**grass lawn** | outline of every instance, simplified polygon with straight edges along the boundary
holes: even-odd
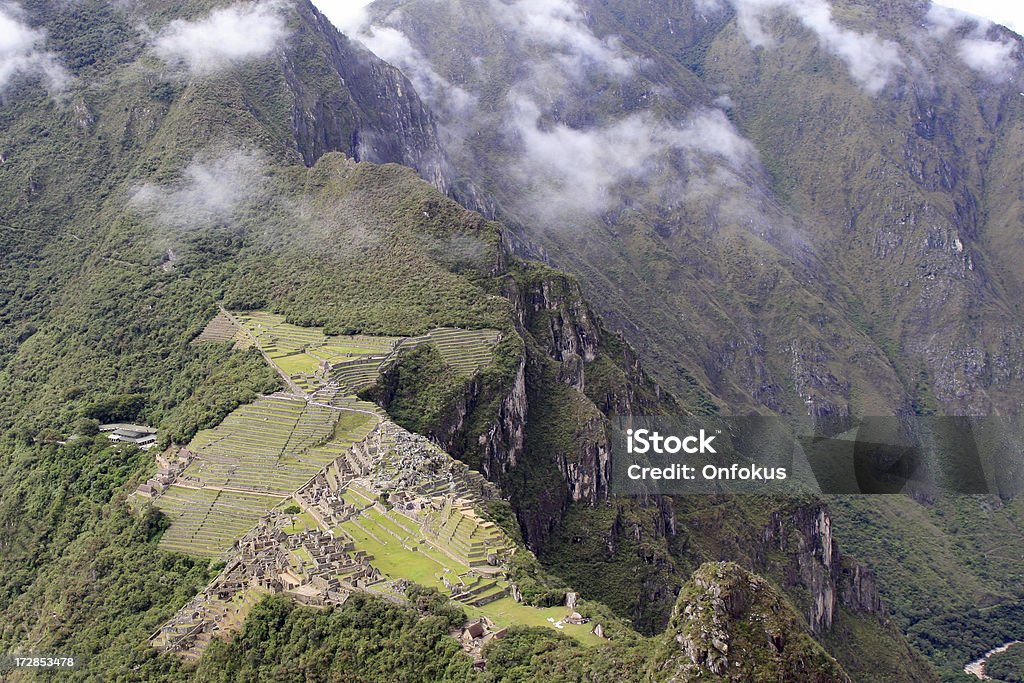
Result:
[[[440,577],[447,567],[451,581],[459,574],[464,573],[469,569],[438,553],[421,550],[413,551],[403,547],[398,540],[382,531],[374,532],[385,542],[379,543],[351,523],[344,523],[341,528],[352,537],[358,548],[374,556],[371,564],[390,578],[405,578],[422,585],[446,591]],[[594,624],[575,625],[562,624],[562,628],[557,628],[553,622],[559,622],[574,610],[565,607],[537,608],[517,603],[509,596],[481,607],[463,606],[469,618],[486,616],[500,627],[520,625],[554,628],[586,645],[595,645],[606,642],[591,633]],[[364,515],[360,519],[361,524],[368,527],[374,523]]]
[[[505,597],[481,607],[464,606],[466,613],[471,619],[480,616],[486,616],[499,626],[519,625],[556,628],[549,618],[557,622],[563,619],[575,610],[565,607],[537,608],[515,602],[511,597]],[[596,645],[608,642],[591,633],[594,623],[579,625],[563,624],[563,628],[556,629],[586,645]]]
[[[319,361],[315,358],[307,353],[300,353],[286,356],[273,358],[273,362],[286,374],[289,376],[302,373],[307,374],[314,374],[319,367]]]
[[[368,492],[362,490],[358,490],[354,484],[347,487],[342,493],[342,498],[349,504],[361,508],[374,504],[374,500],[369,496]]]
[[[376,422],[374,417],[363,412],[351,411],[342,411],[335,428],[335,439],[342,439],[346,436],[355,432],[363,428],[369,427],[371,422]]]
[[[443,574],[446,568],[451,570],[451,581],[455,579],[460,568],[453,562],[444,566],[423,553],[404,548],[399,541],[383,532],[379,534],[383,543],[379,543],[354,525],[347,522],[341,525],[345,532],[353,538],[358,548],[374,556],[371,564],[391,578],[406,578],[422,585],[444,590],[443,582],[438,577]]]
[[[315,529],[319,526],[311,515],[307,512],[303,512],[292,516],[293,523],[287,526],[283,527],[283,531],[287,534],[291,535]]]

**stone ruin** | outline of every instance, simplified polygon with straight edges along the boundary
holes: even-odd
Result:
[[[172,447],[163,453],[157,455],[155,459],[157,466],[157,473],[137,488],[136,495],[143,498],[153,498],[157,496],[181,478],[184,482],[183,473],[195,457],[194,453],[187,448],[176,449]]]
[[[371,566],[367,554],[356,549],[351,539],[331,535],[318,529],[289,535],[282,530],[291,517],[275,509],[259,526],[236,543],[234,557],[204,591],[195,597],[155,634],[149,640],[155,647],[191,659],[197,658],[213,638],[227,633],[239,625],[253,604],[265,594],[283,593],[304,604],[317,606],[340,605],[356,590],[371,590],[383,581],[382,574]]]
[[[424,437],[415,435],[388,421],[382,421],[366,438],[350,447],[292,495],[303,512],[314,520],[318,528],[297,533],[284,532],[294,519],[279,508],[270,511],[257,526],[236,543],[226,556],[227,564],[209,586],[150,637],[151,645],[191,660],[197,658],[214,637],[223,637],[239,627],[253,605],[267,594],[283,593],[301,603],[316,606],[340,605],[356,590],[402,595],[398,581],[388,581],[372,564],[372,557],[357,549],[354,541],[338,527],[363,513],[366,507],[376,507],[381,514],[400,513],[421,536],[409,543],[425,543],[471,569],[442,578],[452,598],[469,605],[481,605],[509,594],[501,578],[515,545],[493,524],[476,513],[489,501],[498,499],[498,490],[481,475],[454,459]],[[156,493],[173,483],[188,483],[184,472],[195,456],[187,447],[157,456],[158,474],[144,485]],[[471,635],[455,634],[477,657],[484,643],[505,633],[485,620],[467,628]],[[368,495],[362,509],[346,501],[345,492],[352,486]]]
[[[508,628],[498,628],[488,617],[482,617],[466,624],[460,629],[452,630],[451,635],[458,640],[464,652],[471,655],[474,659],[475,668],[483,670],[487,664],[482,655],[484,647],[493,640],[499,640],[507,636]]]

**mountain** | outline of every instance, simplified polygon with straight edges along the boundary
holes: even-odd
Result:
[[[899,334],[888,342],[874,329],[880,275],[843,263],[834,234],[808,230],[806,175],[788,175],[771,154],[779,134],[755,127],[757,101],[741,99],[747,69],[731,74],[742,24],[725,6],[694,15],[638,3],[546,6],[540,21],[516,3],[377,3],[370,12],[393,26],[356,41],[340,33],[308,2],[101,3],[32,0],[0,9],[15,48],[0,75],[0,193],[0,289],[0,651],[13,655],[70,653],[80,680],[654,680],[722,676],[722,658],[742,679],[933,681],[998,643],[1013,620],[1019,558],[991,554],[991,545],[1019,533],[1018,502],[988,499],[938,504],[747,496],[617,497],[609,485],[613,416],[812,411],[819,415],[1008,406],[1017,378],[969,371],[966,393],[950,402],[936,367],[925,358],[908,381],[902,342],[934,331],[938,350],[965,328],[916,318],[899,306]],[[1010,274],[974,291],[983,262],[981,239],[959,237],[975,264],[948,291],[981,296],[979,324],[986,344],[1011,344]],[[653,16],[690,42],[683,52],[649,23]],[[809,165],[821,161],[793,141],[780,149]],[[945,40],[1002,40],[959,27]],[[851,12],[841,18],[875,28],[885,17]],[[910,4],[890,11],[911,24],[925,9]],[[871,81],[841,91],[865,106]],[[1000,628],[970,606],[994,604]],[[959,627],[977,635],[968,645],[949,637]],[[799,30],[783,12],[771,30]],[[846,73],[822,52],[813,63]],[[878,192],[868,168],[860,191]],[[1013,375],[1013,359],[992,356]],[[1009,260],[1013,239],[996,247]],[[800,61],[803,79],[819,73]]]
[[[817,416],[1011,414],[1019,412],[1020,337],[1017,197],[1020,171],[1009,161],[1019,123],[1020,40],[1011,32],[927,3],[787,2],[656,3],[595,1],[546,4],[468,0],[439,4],[411,0],[373,3],[365,23],[348,32],[407,72],[435,113],[456,173],[472,178],[494,201],[476,206],[514,227],[517,251],[579,274],[584,292],[607,324],[630,340],[654,376],[692,408],[738,414],[756,411]],[[1004,551],[1019,534],[1018,501],[991,497],[880,501],[849,496],[830,501],[839,545],[877,570],[880,592],[901,625],[920,629],[924,642],[945,642],[937,624],[992,603],[1010,609],[1019,597],[1017,553]],[[589,578],[609,603],[635,610],[636,582],[626,588],[589,572],[592,561],[612,555],[645,569],[646,601],[704,560],[741,558],[744,542],[694,541],[701,528],[757,527],[736,503],[688,506],[675,499],[663,521],[619,509],[605,516],[588,562],[563,549],[571,541],[593,538],[594,518],[585,510],[572,510],[554,544],[540,555],[580,585]],[[975,615],[966,629],[985,631],[985,615]],[[622,549],[629,528],[643,541]],[[653,610],[665,616],[669,600]]]
[[[1018,128],[1018,37],[921,3],[814,2],[815,18],[800,19],[800,5],[786,2],[651,3],[598,1],[552,4],[537,15],[529,3],[474,0],[438,4],[413,1],[375,3],[361,39],[398,64],[419,84],[437,113],[457,173],[476,179],[522,236],[523,251],[578,273],[603,316],[634,343],[663,383],[681,393],[696,379],[730,413],[766,409],[796,414],[1003,413],[1019,410],[1019,339],[1016,199],[1010,190],[1019,171],[1004,157]],[[992,64],[946,58],[970,47],[994,50]],[[394,50],[396,31],[408,47]]]
[[[0,504],[5,652],[67,651],[77,660],[76,679],[165,680],[229,676],[236,665],[216,634],[260,640],[270,618],[275,638],[299,640],[267,656],[309,648],[307,628],[277,633],[287,615],[306,623],[322,612],[258,599],[288,576],[322,599],[343,603],[323,628],[349,643],[429,642],[428,653],[396,660],[409,680],[435,680],[442,670],[469,675],[475,660],[450,637],[449,628],[486,623],[510,636],[493,640],[492,677],[511,679],[521,667],[548,667],[529,658],[533,640],[579,666],[649,661],[651,643],[616,615],[544,569],[519,539],[547,534],[573,499],[596,503],[606,491],[604,413],[616,410],[675,411],[676,403],[646,376],[628,345],[602,328],[571,277],[511,255],[505,228],[459,206],[416,176],[432,177],[445,189],[430,116],[401,74],[336,33],[311,6],[174,7],[158,3],[128,7],[40,2],[9,15],[32,45],[23,64],[59,65],[59,79],[25,66],[5,82],[3,261],[4,309],[2,490]],[[397,450],[464,478],[459,499],[417,469],[402,476],[418,514],[370,490],[391,465],[373,465],[359,477],[314,504],[317,478],[376,453],[386,461]],[[388,545],[416,521],[437,532],[419,556],[459,574],[408,573],[402,561],[414,540]],[[358,661],[302,664],[310,674],[393,670],[395,649],[386,646]],[[326,543],[338,543],[330,563],[349,556],[361,569],[344,586],[368,585],[392,601],[346,589],[318,570]],[[111,442],[101,423],[128,423],[127,440],[159,427],[158,453]],[[489,490],[451,454],[483,472],[505,489],[503,499]],[[260,573],[267,552],[284,552],[272,578]],[[245,531],[252,525],[291,545],[269,546]],[[323,374],[311,352],[347,358]],[[350,516],[329,530],[319,526],[330,510]],[[581,624],[549,626],[577,609]],[[431,435],[434,446],[416,440],[402,426]],[[457,535],[441,541],[441,514]],[[254,40],[244,50],[230,44],[241,33]],[[403,589],[413,578],[436,586]],[[353,380],[348,367],[374,370]],[[210,648],[197,670],[189,662]],[[577,638],[592,646],[583,658]]]
[[[711,677],[721,680],[769,680],[850,681],[841,667],[824,652],[819,645],[795,628],[800,618],[792,607],[762,579],[745,571],[736,564],[722,563],[704,565],[697,570],[682,591],[671,622],[665,648],[679,651],[666,657],[655,677],[670,680]],[[772,647],[764,648],[761,641],[769,641]]]

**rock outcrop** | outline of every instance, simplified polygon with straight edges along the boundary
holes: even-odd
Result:
[[[703,564],[682,589],[667,632],[650,666],[651,678],[660,681],[712,680],[717,681],[799,681],[809,683],[837,683],[851,681],[846,672],[808,633],[796,611],[784,596],[764,579],[732,563],[718,562]]]
[[[818,635],[832,628],[839,606],[859,612],[881,613],[882,607],[873,573],[870,568],[842,555],[832,534],[831,513],[823,503],[808,504],[772,512],[770,523],[764,529],[762,538],[766,546],[765,550],[783,550],[791,560],[784,570],[788,587],[808,593],[806,617],[812,631]]]
[[[281,58],[281,68],[293,101],[291,126],[296,148],[309,167],[327,152],[339,151],[359,161],[400,164],[414,168],[423,178],[446,194],[450,190],[445,157],[438,139],[433,116],[420,99],[409,80],[398,70],[342,34],[310,3],[300,2],[295,6],[302,19]]]

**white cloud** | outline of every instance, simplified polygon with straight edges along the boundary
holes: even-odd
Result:
[[[1014,56],[1017,46],[1013,40],[993,27],[992,23],[986,18],[938,5],[932,5],[926,15],[927,27],[931,36],[942,41],[954,36],[956,54],[966,66],[988,79],[997,82],[1007,80],[1013,76],[1019,65]]]
[[[687,191],[676,183],[680,167],[694,172],[695,176],[710,175],[717,170],[732,178],[757,163],[757,154],[752,144],[737,133],[723,113],[712,109],[698,109],[682,124],[672,124],[658,120],[649,113],[636,113],[610,125],[577,130],[561,124],[546,125],[542,122],[541,111],[531,99],[513,94],[511,123],[520,143],[519,155],[513,170],[527,191],[519,193],[525,200],[518,208],[541,220],[559,222],[583,215],[599,214],[617,203],[616,192],[625,182],[644,181],[647,188],[660,188],[667,196],[680,197]],[[667,180],[668,187],[660,187]]]
[[[182,232],[222,226],[229,224],[246,202],[255,197],[265,183],[264,162],[259,154],[235,151],[221,155],[194,159],[184,170],[180,181],[170,185],[145,184],[137,188],[129,199],[129,206],[152,215],[156,223]]]
[[[350,36],[356,34],[369,23],[369,17],[365,8],[373,0],[316,0],[312,3],[342,32]]]
[[[1012,42],[979,38],[966,38],[958,42],[958,56],[967,66],[983,75],[991,80],[1000,81],[1011,77],[1017,65],[1013,58],[1013,53],[1016,47]]]
[[[979,17],[974,17],[952,8],[936,4],[932,4],[925,16],[925,20],[931,34],[940,39],[944,39],[953,31],[960,26],[968,22],[976,23],[987,21]]]
[[[4,90],[17,75],[40,77],[51,92],[60,91],[66,86],[70,78],[53,53],[42,49],[45,39],[45,34],[42,30],[33,29],[23,21],[22,11],[17,4],[0,4],[0,91]]]
[[[632,113],[604,126],[570,127],[554,115],[565,89],[583,84],[592,75],[622,79],[632,76],[643,62],[615,37],[595,37],[574,0],[490,0],[489,6],[510,49],[527,56],[520,79],[511,87],[506,104],[493,113],[480,111],[471,96],[439,76],[405,34],[391,26],[366,26],[364,15],[352,35],[379,56],[402,69],[436,112],[438,99],[450,105],[440,110],[441,132],[447,136],[449,151],[461,150],[461,141],[479,132],[501,130],[502,147],[508,144],[510,177],[519,187],[509,208],[538,223],[561,226],[588,221],[620,204],[631,183],[639,183],[657,206],[686,206],[690,210],[730,215],[733,222],[752,225],[751,212],[742,213],[738,207],[752,205],[745,190],[748,175],[756,175],[758,163],[755,148],[735,130],[722,111],[701,107],[682,122],[667,122],[650,112]]]
[[[173,65],[184,65],[192,74],[205,75],[239,63],[268,55],[287,37],[287,28],[279,7],[274,1],[252,4],[241,4],[215,10],[206,17],[196,21],[174,20],[155,37],[153,48],[155,53]]]
[[[1024,4],[1017,0],[943,0],[938,4],[934,4],[933,8],[944,6],[981,17],[993,22],[1001,24],[1019,33],[1024,33]]]
[[[820,44],[846,64],[852,78],[870,94],[876,94],[883,90],[902,63],[898,46],[891,41],[882,39],[872,33],[861,33],[841,27],[833,18],[831,5],[825,0],[728,0],[736,10],[739,27],[749,42],[756,46],[770,47],[773,43],[763,24],[764,19],[771,13],[783,11],[793,15],[806,28],[815,34]]]
[[[316,5],[340,30],[386,62],[400,69],[412,83],[418,96],[428,103],[434,112],[448,117],[461,118],[476,107],[477,99],[465,90],[451,83],[432,68],[430,61],[415,48],[407,36],[396,28],[370,24],[364,5],[369,4],[363,0],[354,0],[353,6],[344,3],[319,0]]]
[[[539,43],[560,51],[562,64],[577,75],[581,75],[589,66],[596,65],[613,75],[624,76],[631,74],[636,64],[636,59],[626,54],[617,38],[598,39],[589,29],[582,12],[573,0],[515,0],[510,3],[499,0],[492,0],[491,5],[500,24],[513,31],[520,40]]]

